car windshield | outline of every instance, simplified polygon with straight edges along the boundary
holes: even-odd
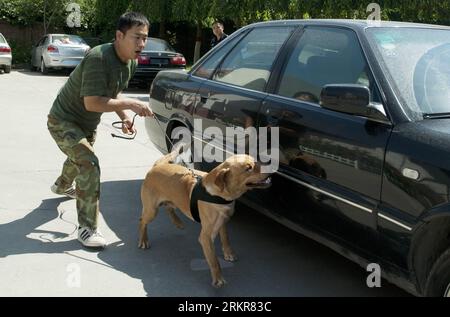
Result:
[[[423,118],[425,114],[450,113],[450,30],[425,28],[382,28],[368,28],[367,31],[371,44],[374,48],[381,63],[387,69],[402,102],[416,119]]]
[[[164,51],[175,52],[175,51],[170,45],[170,44],[163,40],[151,38],[149,38],[147,42],[145,47],[145,51]]]
[[[5,44],[6,42],[6,41],[2,34],[0,32],[0,44]]]
[[[52,37],[52,42],[53,44],[62,45],[87,45],[86,43],[81,37],[73,35],[55,35],[53,36]]]

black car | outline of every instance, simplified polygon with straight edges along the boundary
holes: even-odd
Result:
[[[169,138],[175,130],[191,130],[195,142],[208,146],[214,141],[214,150],[234,153],[235,149],[205,131],[212,128],[215,133],[238,127],[279,128],[279,170],[273,175],[273,186],[269,190],[249,192],[241,201],[295,230],[329,247],[366,268],[373,262],[381,267],[383,277],[414,295],[423,296],[450,296],[450,28],[412,23],[335,20],[295,20],[258,23],[240,29],[201,59],[189,72],[165,71],[156,76],[150,91],[151,104]],[[153,142],[165,153],[171,148],[170,143],[154,119],[146,120],[146,128]]]
[[[168,42],[164,40],[156,38],[148,38],[145,48],[138,58],[138,65],[134,76],[130,82],[149,87],[153,80],[161,70],[172,69],[186,69],[186,58],[181,54],[176,52]]]

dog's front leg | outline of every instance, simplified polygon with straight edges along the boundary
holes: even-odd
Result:
[[[212,285],[217,288],[224,286],[226,282],[222,276],[221,268],[217,258],[215,254],[214,243],[214,237],[211,232],[207,232],[206,230],[202,229],[199,239],[201,245],[207,262],[209,266],[212,278]]]
[[[224,253],[224,259],[229,262],[233,262],[237,261],[237,257],[232,249],[229,241],[228,234],[225,222],[219,232],[222,245],[223,255]]]

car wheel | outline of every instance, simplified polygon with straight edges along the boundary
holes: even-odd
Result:
[[[42,74],[45,75],[49,74],[48,73],[48,69],[45,64],[44,60],[42,58],[41,62],[41,66],[40,69]]]
[[[189,168],[194,169],[195,167],[193,156],[192,147],[192,134],[189,129],[183,126],[180,126],[173,129],[170,136],[172,144],[171,145],[171,150],[175,148],[183,142],[183,152],[180,154],[175,162],[177,164],[181,164]]]
[[[11,71],[11,66],[5,66],[4,71],[6,73],[10,73]]]
[[[450,249],[449,249],[441,255],[435,263],[432,268],[428,277],[425,289],[425,296],[434,297],[450,297]]]

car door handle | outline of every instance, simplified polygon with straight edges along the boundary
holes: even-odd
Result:
[[[200,95],[200,99],[202,103],[206,103],[208,100],[212,100],[214,102],[218,102],[226,104],[228,103],[228,100],[226,99],[224,99],[213,97],[212,98],[210,92],[209,94],[205,96],[206,95]]]
[[[201,103],[206,103],[210,97],[208,94],[208,96],[200,95],[200,99]]]

